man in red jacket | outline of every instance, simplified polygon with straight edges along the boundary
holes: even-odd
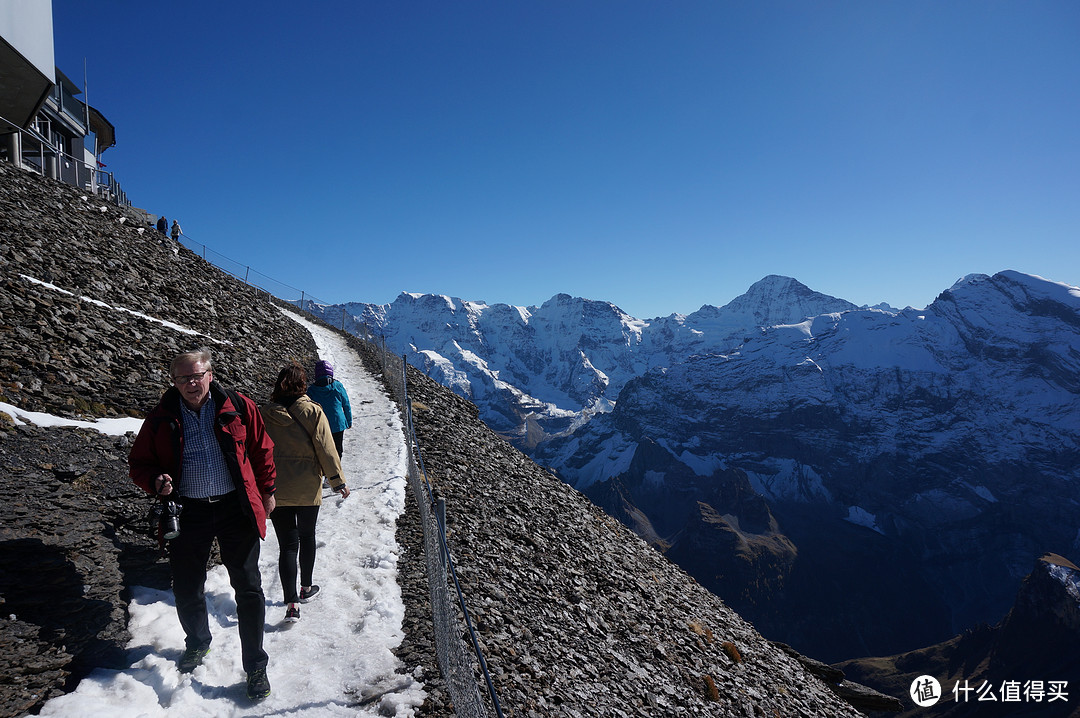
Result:
[[[248,676],[248,696],[257,702],[271,693],[265,669],[269,660],[263,648],[265,609],[259,566],[260,540],[266,537],[266,516],[273,511],[276,473],[272,443],[256,405],[247,396],[226,390],[214,381],[209,350],[202,349],[178,355],[169,366],[173,385],[145,419],[129,455],[130,476],[136,484],[151,494],[180,502],[179,535],[170,541],[169,554],[177,612],[186,637],[186,648],[177,666],[182,674],[195,670],[209,650],[211,640],[205,596],[206,567],[214,538],[218,540],[222,562],[227,568],[235,595],[244,669]]]

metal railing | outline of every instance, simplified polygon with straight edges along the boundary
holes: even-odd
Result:
[[[83,189],[103,199],[119,206],[131,206],[130,202],[120,184],[111,173],[64,152],[36,132],[16,127],[0,116],[0,126],[7,125],[14,129],[0,136],[4,141],[0,143],[0,157],[15,165]]]
[[[87,129],[87,106],[60,82],[53,86],[50,96],[57,109],[67,117],[69,121],[73,122],[85,133]]]
[[[266,293],[299,308],[303,308],[299,300],[306,294],[301,290],[274,279],[237,260],[228,257],[196,241],[186,234],[182,233],[179,238],[181,244],[200,256],[205,260],[230,275],[256,289]]]
[[[333,304],[313,296],[302,289],[296,288],[268,276],[237,260],[232,259],[196,241],[186,234],[180,234],[180,242],[205,260],[255,289],[277,298],[337,328],[370,341],[374,338],[367,326],[357,320],[342,308],[340,314],[336,312],[332,314],[322,309]]]

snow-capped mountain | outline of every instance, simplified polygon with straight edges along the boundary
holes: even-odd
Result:
[[[1034,557],[1048,551],[1076,552],[1080,542],[1080,289],[1015,272],[964,277],[923,310],[862,307],[814,292],[793,279],[769,275],[724,307],[706,306],[691,314],[638,321],[608,303],[557,295],[540,307],[493,306],[440,296],[403,294],[390,305],[347,305],[343,308],[430,375],[475,402],[488,423],[635,529],[772,636],[824,658],[887,653],[936,642],[978,622],[1000,620]],[[342,314],[341,306],[324,309],[330,322]]]
[[[538,307],[519,307],[502,304],[490,305],[443,296],[402,293],[391,305],[352,304],[321,309],[327,318],[340,317],[341,308],[376,335],[384,337],[389,349],[407,356],[410,363],[478,405],[487,424],[522,446],[532,446],[550,435],[570,431],[595,414],[609,411],[618,389],[649,366],[637,364],[636,351],[645,323],[631,318],[612,304],[558,295]]]
[[[965,277],[924,310],[906,310],[897,313],[855,308],[762,327],[729,351],[699,353],[637,377],[625,387],[613,415],[545,452],[559,468],[593,436],[608,436],[614,428],[628,441],[612,444],[609,459],[572,472],[573,482],[580,488],[621,473],[625,460],[618,458],[642,436],[663,441],[673,457],[702,472],[745,462],[754,487],[769,499],[834,499],[818,471],[806,474],[805,469],[836,460],[836,446],[807,445],[807,461],[781,461],[776,447],[756,451],[745,439],[759,426],[786,416],[790,427],[840,425],[859,432],[862,448],[853,447],[852,464],[864,455],[899,454],[925,457],[945,450],[962,435],[983,461],[1006,461],[1017,457],[1016,444],[1030,451],[1074,450],[1080,418],[1075,411],[1080,376],[1080,290],[1013,272]],[[962,473],[973,482],[971,491],[989,501],[974,468]],[[1012,433],[966,431],[989,427],[1016,427]],[[814,452],[826,454],[828,462],[813,461]],[[920,490],[926,482],[912,477],[912,486]],[[854,514],[871,520],[859,505]]]
[[[344,311],[345,328],[355,331],[364,326],[435,379],[477,404],[486,423],[522,448],[530,449],[554,436],[569,434],[598,414],[608,413],[625,383],[653,368],[670,366],[693,354],[733,350],[760,326],[797,321],[823,313],[853,310],[856,305],[812,291],[789,277],[769,276],[754,284],[747,293],[721,308],[706,305],[692,314],[645,320],[634,319],[612,304],[558,294],[539,307],[523,307],[462,300],[445,296],[402,293],[392,304],[311,305],[312,311],[340,327]]]
[[[630,380],[620,394],[613,412],[542,448],[539,457],[611,510],[626,513],[638,508],[637,531],[665,539],[670,557],[740,609],[767,633],[830,656],[889,653],[940,640],[979,622],[994,623],[1003,616],[1033,557],[1055,549],[1075,553],[1080,543],[1080,289],[1013,272],[994,275],[965,277],[922,311],[849,310],[766,327],[732,351],[698,355]],[[742,480],[767,502],[770,512],[724,496]],[[882,614],[919,617],[909,625],[882,620]]]

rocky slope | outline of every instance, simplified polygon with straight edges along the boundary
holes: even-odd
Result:
[[[447,503],[449,537],[461,581],[500,700],[522,716],[855,715],[826,691],[828,682],[839,692],[840,676],[824,682],[807,671],[802,660],[767,641],[720,600],[580,494],[532,462],[478,420],[476,407],[412,370],[409,385],[428,477]],[[861,705],[890,705],[884,696],[849,696]]]
[[[175,353],[205,344],[213,350],[218,378],[264,400],[283,361],[294,357],[311,365],[316,351],[309,333],[252,290],[185,249],[161,244],[138,212],[103,204],[71,187],[0,165],[0,402],[67,418],[137,416],[152,407],[168,384],[167,363]],[[92,430],[38,427],[15,422],[0,412],[0,716],[22,715],[97,665],[119,665],[125,660],[127,587],[133,585],[168,586],[167,567],[157,561],[155,547],[144,534],[147,498],[127,480],[127,455],[132,437],[109,437]]]
[[[569,487],[532,463],[477,420],[476,408],[412,370],[420,437],[431,474],[450,503],[450,539],[506,716],[857,715],[835,695],[839,676],[819,679],[797,658],[766,640],[720,601]],[[138,213],[102,207],[78,191],[0,164],[0,252],[5,270],[0,285],[0,402],[67,417],[137,416],[152,405],[166,386],[166,363],[175,352],[203,344],[212,346],[218,378],[262,400],[282,363],[293,358],[311,366],[315,358],[312,339],[268,300],[184,249],[161,244],[142,228]],[[132,436],[110,438],[89,430],[16,425],[0,413],[0,614],[0,716],[23,715],[98,665],[125,665],[127,587],[166,584],[167,577],[142,529],[147,500],[126,478],[126,456]],[[399,652],[407,670],[423,674],[432,694],[421,715],[450,715],[433,660],[424,578],[415,560],[400,575],[407,607],[405,640]],[[407,511],[398,528],[404,557],[417,558],[415,511]]]

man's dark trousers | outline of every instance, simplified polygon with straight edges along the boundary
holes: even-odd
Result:
[[[183,498],[180,519],[180,535],[170,542],[169,551],[177,613],[186,637],[186,648],[209,647],[211,640],[205,596],[206,568],[214,537],[218,540],[222,562],[228,571],[235,596],[244,670],[248,673],[268,665],[268,657],[263,648],[265,605],[259,569],[260,538],[252,520],[243,512],[239,492],[234,492],[225,499],[212,503]]]

